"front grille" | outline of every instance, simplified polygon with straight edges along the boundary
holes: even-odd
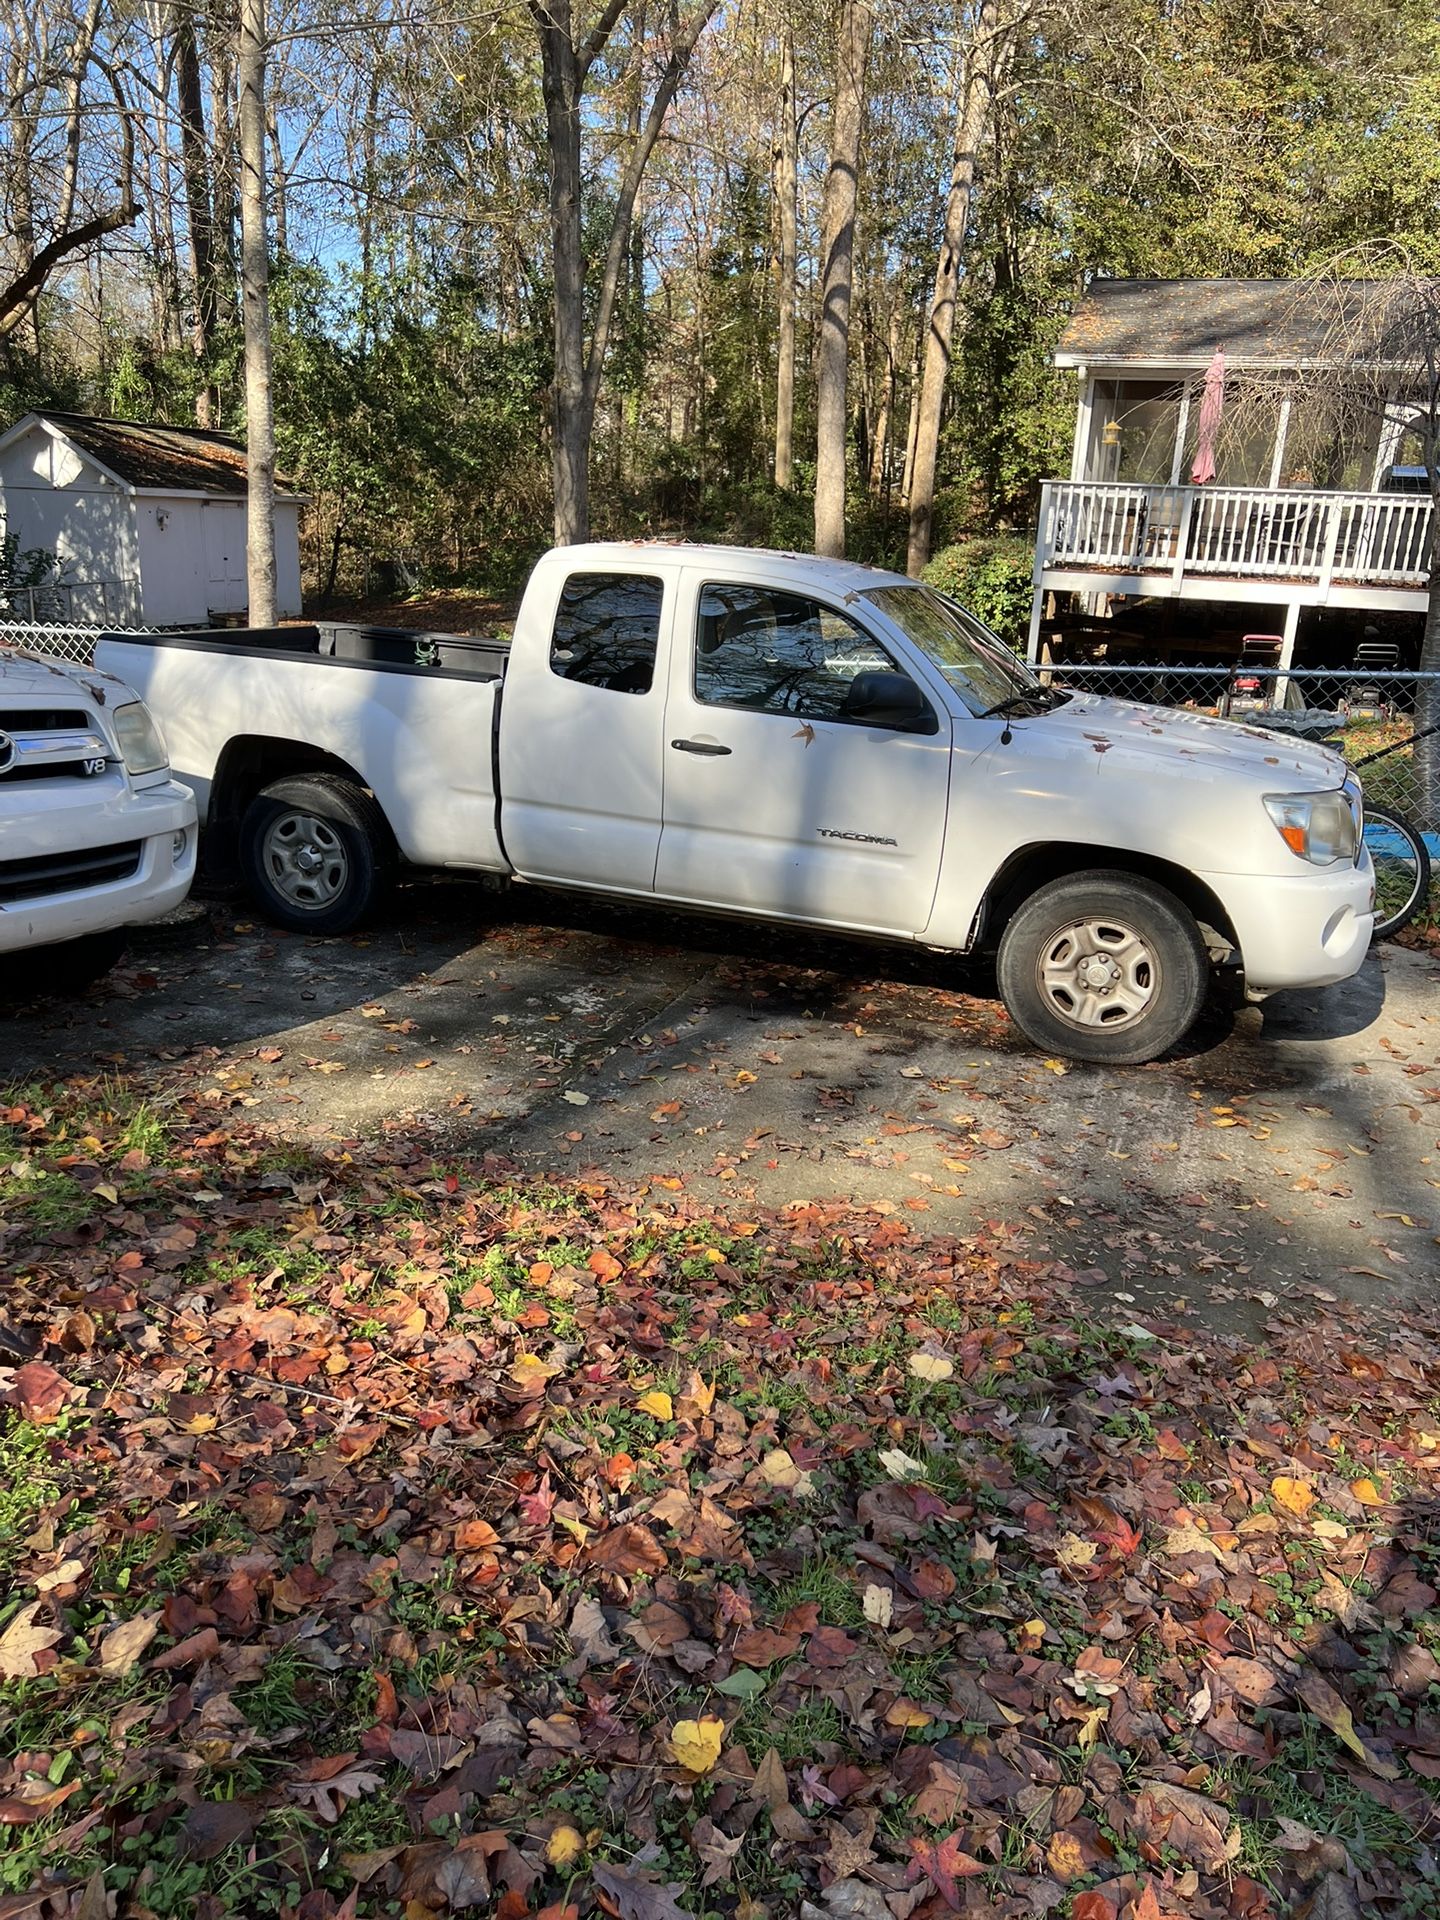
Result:
[[[47,855],[0,862],[0,905],[52,896],[113,883],[132,877],[139,867],[143,843],[136,841],[56,856]]]
[[[74,709],[0,708],[0,732],[41,732],[91,728],[94,722],[85,710]]]
[[[0,783],[59,778],[94,777],[110,760],[112,751],[92,716],[82,709],[52,708],[0,708],[0,737],[9,742],[0,765]]]

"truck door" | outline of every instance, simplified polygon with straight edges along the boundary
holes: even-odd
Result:
[[[949,782],[950,720],[910,682],[919,713],[897,725],[872,722],[856,715],[860,676],[900,673],[897,661],[851,614],[806,596],[761,586],[712,581],[687,569],[677,599],[665,735],[665,810],[655,888],[662,896],[841,927],[917,936],[930,920],[943,847]]]
[[[661,822],[662,732],[665,697],[661,634],[666,615],[664,583],[660,577],[576,565],[549,605],[525,605],[520,618],[536,623],[516,647],[502,697],[499,758],[504,848],[516,871],[529,878],[649,894],[653,889]]]

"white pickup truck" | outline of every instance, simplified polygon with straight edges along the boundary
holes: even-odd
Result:
[[[400,861],[995,956],[1002,997],[1018,1027],[1044,1051],[1109,1064],[1147,1061],[1181,1038],[1201,1008],[1211,961],[1239,962],[1253,991],[1337,982],[1359,969],[1371,939],[1373,891],[1357,782],[1333,753],[1212,719],[1049,689],[965,612],[903,576],[793,554],[638,542],[559,548],[536,564],[509,645],[340,627],[102,642],[98,658],[141,689],[165,724],[179,774],[196,789],[209,850],[238,866],[262,911],[288,928],[333,934],[357,923]]]
[[[0,645],[0,959],[9,975],[21,971],[28,990],[71,991],[109,968],[122,952],[125,925],[159,918],[183,901],[194,876],[198,820],[193,793],[170,777],[164,739],[132,689],[107,674]]]

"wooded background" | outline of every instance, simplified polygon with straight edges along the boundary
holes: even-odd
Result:
[[[1292,277],[1378,237],[1440,271],[1440,32],[1430,0],[689,0],[531,0],[490,7],[422,0],[255,0],[33,0],[1,26],[0,424],[42,405],[243,430],[241,22],[260,34],[278,462],[313,494],[307,557],[315,590],[355,589],[378,560],[417,580],[463,580],[504,592],[549,538],[683,532],[919,565],[943,547],[950,582],[1000,619],[1029,575],[1024,531],[1040,479],[1067,470],[1074,396],[1047,358],[1087,275]]]

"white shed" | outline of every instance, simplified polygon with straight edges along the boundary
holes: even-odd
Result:
[[[196,626],[246,611],[246,474],[244,449],[232,436],[196,428],[151,425],[46,410],[25,415],[0,437],[0,530],[16,535],[21,549],[45,548],[61,560],[62,613],[77,622]],[[276,510],[277,603],[281,617],[301,613],[299,514],[304,498],[282,480]]]

